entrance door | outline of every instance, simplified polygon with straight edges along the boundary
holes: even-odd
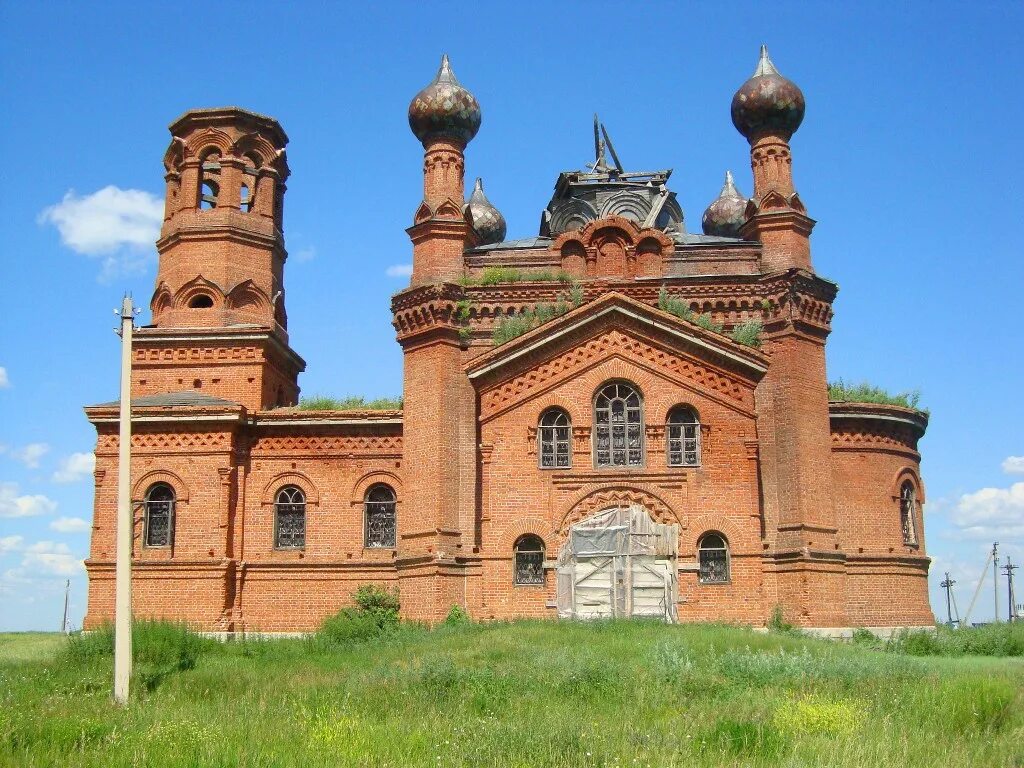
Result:
[[[571,527],[567,542],[560,552],[557,565],[557,600],[560,617],[585,619],[641,616],[662,618],[670,622],[676,618],[678,525],[657,524],[641,506],[608,509]]]

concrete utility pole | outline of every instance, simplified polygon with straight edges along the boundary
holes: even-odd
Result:
[[[134,526],[130,482],[131,406],[130,392],[132,336],[136,311],[130,295],[125,295],[119,314],[121,319],[120,335],[122,347],[120,392],[118,494],[116,554],[114,701],[121,705],[127,705],[132,664],[132,636],[131,563]]]
[[[941,587],[945,589],[947,601],[947,623],[952,627],[951,604],[951,588],[957,581],[951,579],[949,573],[945,571],[945,579],[940,584]]]
[[[1008,556],[1007,563],[1002,569],[1007,578],[1008,586],[1008,621],[1012,622],[1016,620],[1015,598],[1013,580],[1013,572],[1020,566],[1013,565]]]
[[[994,542],[992,551],[993,567],[994,601],[994,622],[998,624],[999,618],[998,578],[999,571],[998,562],[999,564],[998,551],[998,542]]]

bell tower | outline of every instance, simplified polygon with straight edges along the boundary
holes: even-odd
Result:
[[[845,553],[841,550],[832,487],[831,442],[825,350],[836,287],[813,272],[809,238],[815,222],[809,218],[793,182],[790,140],[804,119],[805,99],[799,87],[778,72],[763,45],[755,72],[735,93],[731,107],[732,122],[749,143],[754,191],[738,234],[745,239],[761,242],[762,283],[776,311],[765,323],[765,350],[771,357],[770,369],[756,390],[767,539],[775,573],[777,596],[789,620],[803,626],[842,626],[846,621],[842,603],[829,597],[845,592]]]
[[[285,151],[288,138],[275,119],[235,107],[189,110],[169,126],[173,138],[164,157],[166,191],[164,220],[157,246],[159,261],[155,290],[151,301],[152,323],[136,335],[133,388],[141,395],[193,390],[241,403],[251,410],[295,404],[298,396],[297,377],[306,364],[288,345],[283,272],[287,256],[283,232],[283,200],[289,171]]]

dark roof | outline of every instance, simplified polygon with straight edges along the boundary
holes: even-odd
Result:
[[[145,396],[132,398],[131,403],[133,407],[202,407],[225,406],[240,406],[237,402],[190,390],[186,391]],[[98,404],[91,407],[117,407],[121,404],[119,400]]]
[[[471,250],[475,251],[508,250],[540,248],[546,248],[551,244],[551,239],[547,237],[531,237],[517,240],[509,240],[496,243],[479,246]]]
[[[679,243],[685,245],[742,243],[751,241],[746,241],[741,238],[737,238],[709,235],[690,233],[672,233],[672,237]]]

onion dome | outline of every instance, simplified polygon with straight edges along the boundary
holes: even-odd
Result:
[[[762,45],[759,62],[753,75],[735,93],[731,106],[732,122],[739,132],[751,141],[764,134],[777,134],[788,140],[801,124],[805,110],[804,96],[797,86],[778,72],[769,57],[766,46]]]
[[[492,205],[484,193],[481,179],[477,177],[474,188],[466,207],[470,213],[473,229],[479,237],[482,245],[497,243],[504,240],[506,233],[506,222],[499,210]]]
[[[442,58],[440,67],[434,80],[414,97],[409,106],[408,117],[411,130],[425,147],[433,140],[445,139],[459,143],[464,147],[476,135],[481,123],[481,112],[479,104],[473,94],[460,85],[450,67],[446,53]]]
[[[748,201],[738,190],[734,183],[731,171],[727,171],[724,184],[718,198],[712,202],[704,212],[702,220],[703,234],[724,237],[739,237],[739,231],[745,220],[745,210]]]

